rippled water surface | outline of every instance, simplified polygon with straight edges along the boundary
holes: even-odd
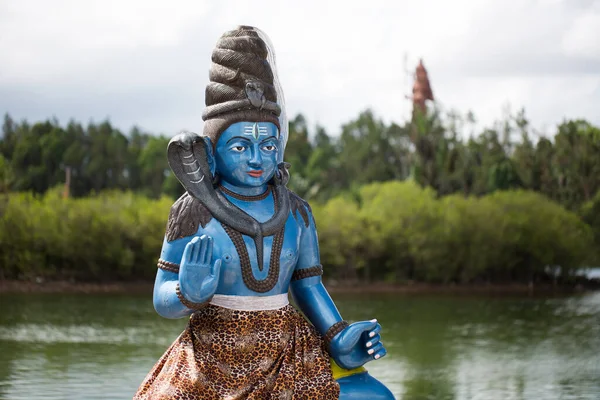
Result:
[[[461,400],[466,399],[545,399],[600,399],[600,293],[566,297],[470,297],[385,295],[334,295],[341,313],[349,320],[378,318],[384,327],[382,336],[390,354],[383,359],[367,365],[371,373],[387,385],[399,399]],[[130,399],[137,387],[158,358],[183,329],[186,320],[165,320],[154,313],[150,296],[100,295],[0,295],[0,399]]]

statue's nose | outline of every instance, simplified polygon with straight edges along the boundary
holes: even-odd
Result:
[[[252,167],[256,168],[260,168],[262,165],[262,157],[260,153],[260,149],[259,149],[255,147],[255,148],[252,149],[252,156],[249,161],[249,165]]]

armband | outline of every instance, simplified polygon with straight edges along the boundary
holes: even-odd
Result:
[[[174,263],[159,259],[157,264],[158,268],[162,269],[169,272],[178,273],[179,271],[179,264]]]
[[[299,280],[315,276],[321,276],[323,273],[323,268],[321,265],[317,265],[312,267],[295,270],[292,276],[292,281]]]

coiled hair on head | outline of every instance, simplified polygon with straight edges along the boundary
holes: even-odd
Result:
[[[266,44],[252,27],[241,26],[237,29],[227,32],[219,39],[212,53],[212,63],[209,75],[210,81],[206,88],[205,97],[206,108],[203,115],[204,120],[226,112],[243,110],[257,107],[249,102],[248,84],[252,83],[253,87],[259,87],[264,100],[259,108],[273,112],[277,117],[281,111],[277,104],[277,93],[273,81],[274,77],[272,69],[267,59],[268,53]]]

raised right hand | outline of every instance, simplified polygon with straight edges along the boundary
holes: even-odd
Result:
[[[215,293],[218,285],[221,265],[221,259],[216,260],[212,266],[213,239],[205,234],[199,237],[194,237],[185,247],[180,265],[179,276],[179,284],[182,295],[187,299],[196,303],[202,303],[209,300]]]

